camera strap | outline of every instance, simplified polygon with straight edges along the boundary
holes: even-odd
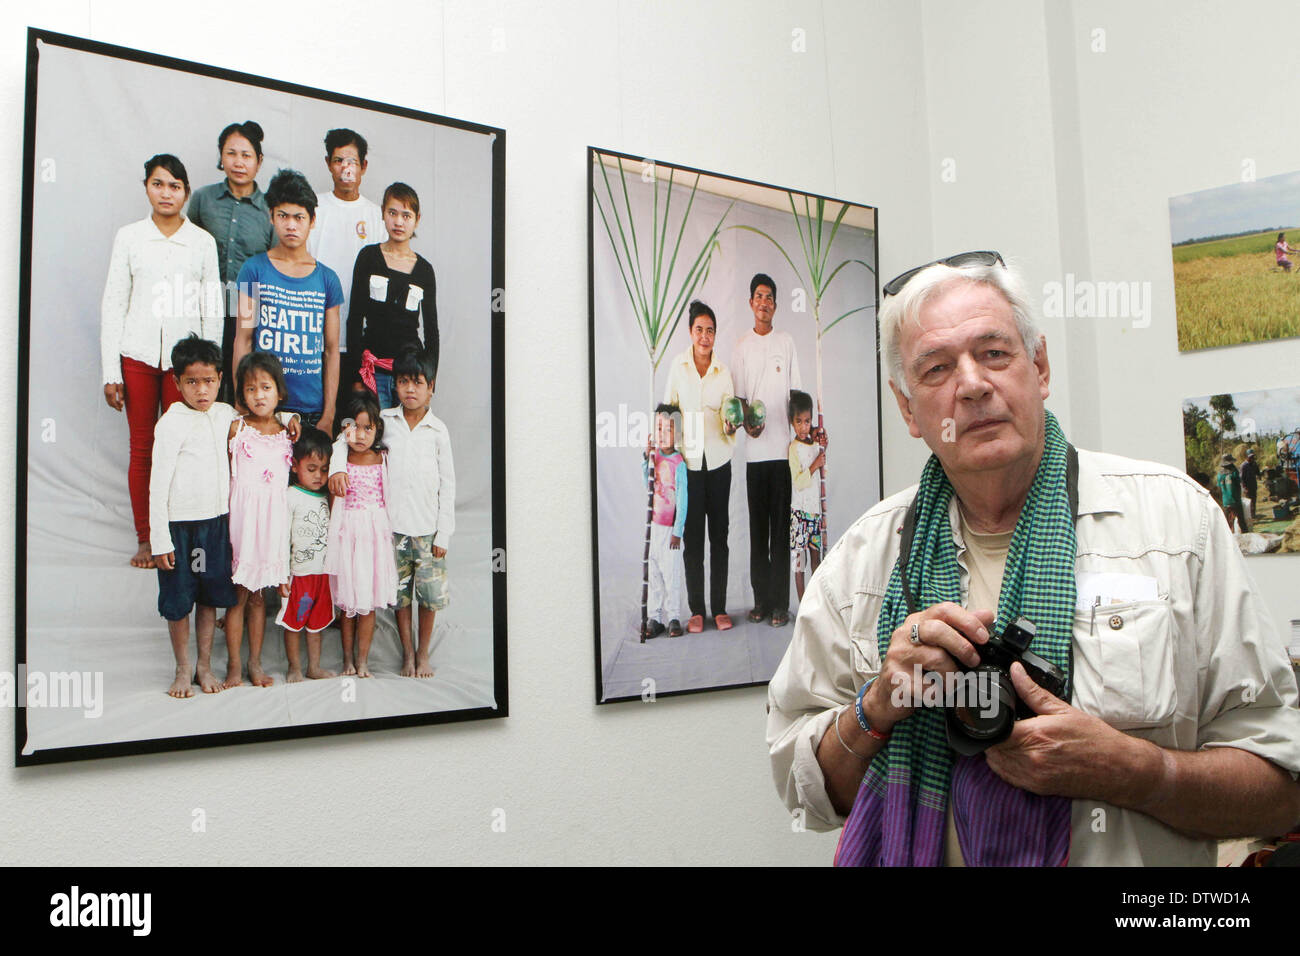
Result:
[[[901,531],[900,551],[898,560],[901,586],[908,613],[916,613],[919,609],[908,581],[907,566],[915,532],[917,502],[915,496],[907,509]],[[1078,477],[1079,467],[1077,451],[1073,445],[1067,443],[1067,494],[1070,511],[1077,524],[1079,503],[1078,498]],[[1066,701],[1072,698],[1073,657],[1073,645],[1071,641],[1070,652],[1070,669],[1067,680]]]

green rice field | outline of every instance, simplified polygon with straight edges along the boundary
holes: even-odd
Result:
[[[1278,229],[1250,235],[1172,247],[1174,270],[1179,350],[1186,351],[1250,342],[1300,336],[1300,254],[1291,256],[1296,265],[1290,274],[1276,266],[1273,249]],[[1300,248],[1300,227],[1286,232],[1288,242]]]

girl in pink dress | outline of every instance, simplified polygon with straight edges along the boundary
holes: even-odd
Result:
[[[282,369],[274,353],[254,352],[245,355],[237,367],[235,395],[249,412],[233,421],[228,435],[231,473],[229,522],[232,548],[232,580],[237,586],[238,603],[227,612],[225,625],[228,653],[227,687],[238,686],[241,682],[241,638],[247,622],[249,650],[248,674],[254,686],[270,686],[274,680],[264,672],[260,658],[265,626],[265,606],[261,589],[285,584],[290,575],[285,544],[289,538],[287,492],[292,456],[291,434],[276,417],[276,408],[288,396]]]
[[[345,409],[343,433],[336,444],[336,456],[345,442],[347,450],[346,475],[336,475],[330,489],[337,495],[333,503],[325,564],[335,602],[345,614],[341,625],[345,674],[371,677],[367,662],[375,624],[375,609],[396,604],[397,576],[391,527],[387,512],[387,456],[382,442],[383,424],[376,399],[368,392],[351,397]]]

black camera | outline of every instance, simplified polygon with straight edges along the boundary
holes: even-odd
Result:
[[[1057,697],[1064,697],[1065,677],[1058,667],[1027,650],[1036,633],[1035,625],[1026,618],[1020,617],[999,635],[991,635],[986,644],[973,644],[981,660],[975,668],[962,667],[963,701],[949,701],[945,709],[948,742],[957,753],[968,756],[977,754],[1009,737],[1015,720],[1034,716],[1034,712],[1017,697],[1010,675],[1011,664],[1019,660],[1031,679]]]

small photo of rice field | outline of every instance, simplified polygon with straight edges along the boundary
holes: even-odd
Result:
[[[1186,472],[1207,489],[1219,505],[1244,554],[1300,553],[1300,386],[1213,395],[1183,400],[1183,411]]]
[[[1174,196],[1169,201],[1179,351],[1189,351],[1300,336],[1300,171]]]

